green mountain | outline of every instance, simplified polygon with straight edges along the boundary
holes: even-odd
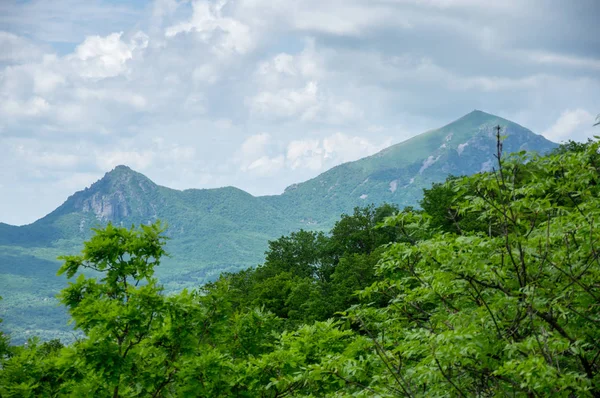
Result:
[[[340,165],[306,182],[288,187],[282,195],[265,197],[266,201],[281,209],[292,208],[297,220],[308,219],[329,225],[340,213],[364,204],[390,202],[403,206],[416,205],[422,194],[422,189],[430,186],[432,182],[444,181],[448,175],[470,175],[478,172],[492,170],[496,148],[495,126],[501,125],[501,135],[506,136],[502,147],[506,154],[523,150],[545,153],[557,145],[519,125],[503,118],[476,110],[441,128],[429,131],[387,148],[369,157]]]
[[[167,249],[171,255],[158,270],[158,276],[168,291],[195,286],[217,277],[220,272],[236,270],[260,263],[269,240],[301,228],[328,230],[343,212],[351,212],[354,207],[389,202],[400,206],[417,205],[423,190],[434,182],[443,181],[449,175],[467,175],[491,169],[496,151],[495,126],[499,124],[506,139],[503,143],[505,152],[528,150],[544,153],[557,145],[521,126],[496,116],[479,111],[473,112],[441,128],[427,132],[388,148],[372,156],[337,166],[311,180],[290,186],[280,195],[256,197],[236,188],[174,190],[157,185],[143,175],[125,166],[118,166],[93,185],[72,195],[56,210],[30,225],[18,227],[0,223],[0,283],[4,299],[0,304],[0,318],[4,318],[3,328],[12,334],[16,342],[30,335],[69,338],[64,311],[56,306],[54,296],[66,283],[64,278],[54,276],[58,267],[56,256],[78,252],[83,241],[91,236],[91,228],[111,222],[123,226],[151,222],[159,218],[167,223],[169,240]]]

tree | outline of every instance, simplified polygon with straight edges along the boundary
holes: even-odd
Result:
[[[9,336],[8,336],[0,330],[0,360],[9,354],[10,341]],[[2,319],[0,319],[0,323],[2,323]],[[2,300],[2,297],[0,297],[0,300]]]
[[[427,239],[389,245],[377,272],[386,277],[360,293],[366,298],[385,296],[389,304],[382,308],[366,305],[355,306],[348,314],[372,340],[372,349],[386,367],[377,388],[387,393],[397,390],[408,396],[600,396],[600,229],[600,166],[596,160],[600,146],[596,141],[583,150],[567,151],[541,158],[518,156],[511,159],[498,158],[498,167],[495,172],[465,177],[452,182],[450,186],[467,200],[457,203],[458,212],[477,213],[482,221],[498,226],[498,235],[472,231],[437,232]],[[412,227],[417,230],[431,227],[426,221]]]
[[[394,228],[384,228],[376,229],[375,227],[387,217],[397,213],[398,209],[395,205],[391,205],[386,203],[376,208],[372,205],[365,207],[355,207],[352,215],[342,214],[341,219],[337,221],[331,231],[330,250],[332,256],[336,263],[342,255],[361,254],[368,254],[372,252],[382,245],[394,241],[396,237]]]
[[[81,271],[101,277],[99,279],[81,274],[60,293],[60,300],[68,308],[76,328],[82,330],[88,337],[74,344],[76,365],[84,371],[86,377],[74,389],[75,394],[110,395],[114,397],[139,394],[156,397],[172,381],[177,368],[175,363],[181,347],[177,342],[169,341],[169,331],[163,329],[164,324],[174,329],[184,319],[169,315],[181,315],[172,309],[176,301],[166,299],[153,276],[155,267],[159,265],[161,257],[166,254],[163,247],[165,242],[162,225],[158,222],[149,226],[142,225],[140,229],[116,227],[110,224],[104,229],[95,229],[95,235],[85,243],[82,254],[61,257],[64,262],[58,273],[71,278]]]
[[[423,198],[420,202],[421,208],[430,218],[431,227],[438,228],[444,232],[460,233],[470,231],[474,231],[489,232],[489,226],[479,218],[478,214],[471,212],[466,212],[464,208],[459,213],[459,204],[465,200],[465,196],[472,193],[462,192],[459,194],[454,188],[455,182],[459,180],[459,177],[449,176],[444,183],[433,183],[431,188],[423,189]]]

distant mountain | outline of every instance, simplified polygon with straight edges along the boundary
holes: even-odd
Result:
[[[388,202],[401,206],[417,205],[423,190],[434,182],[443,181],[449,174],[466,175],[492,169],[496,147],[494,127],[499,124],[506,138],[503,144],[505,153],[526,150],[544,153],[554,148],[555,144],[515,123],[480,111],[475,111],[441,128],[427,132],[388,148],[372,156],[337,166],[311,180],[290,186],[280,195],[256,197],[236,188],[174,190],[157,185],[145,176],[125,166],[118,166],[89,187],[72,195],[56,210],[30,225],[18,227],[0,223],[0,281],[3,287],[0,317],[5,319],[3,327],[22,340],[29,333],[47,338],[59,336],[64,338],[66,316],[57,308],[54,296],[67,282],[55,276],[57,267],[56,256],[81,251],[81,243],[92,235],[91,228],[111,222],[118,225],[129,226],[161,219],[168,224],[167,234],[170,238],[167,248],[171,255],[158,270],[158,275],[169,291],[197,285],[217,277],[221,271],[232,271],[260,263],[269,240],[301,228],[328,230],[343,212],[351,212],[353,207]]]
[[[328,225],[342,212],[346,212],[354,207],[374,203],[395,203],[401,206],[416,205],[422,196],[422,189],[430,186],[434,182],[444,181],[448,175],[467,175],[490,170],[494,164],[496,149],[495,127],[501,125],[501,135],[506,136],[502,147],[506,154],[523,150],[545,153],[554,148],[556,144],[511,121],[480,111],[476,110],[441,128],[429,131],[387,148],[369,157],[339,165],[308,181],[288,187],[282,195],[265,197],[267,202],[282,210],[291,208],[297,221],[307,219]]]

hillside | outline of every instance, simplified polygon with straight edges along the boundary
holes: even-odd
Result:
[[[117,167],[91,186],[72,195],[56,210],[30,225],[18,227],[0,223],[0,277],[3,286],[0,318],[6,319],[2,327],[23,339],[28,333],[45,337],[68,337],[65,331],[66,314],[56,307],[55,293],[64,286],[64,279],[55,276],[59,263],[55,260],[58,255],[80,252],[83,241],[91,236],[91,228],[105,225],[108,221],[124,226],[152,222],[159,218],[168,224],[166,249],[171,255],[159,269],[158,276],[169,292],[215,279],[223,271],[236,270],[261,263],[268,240],[301,228],[327,230],[342,212],[351,212],[353,207],[388,202],[401,206],[417,205],[423,190],[433,182],[443,181],[449,175],[468,175],[490,169],[495,151],[494,127],[499,124],[503,129],[505,152],[528,150],[544,153],[557,145],[521,126],[496,116],[479,111],[475,111],[441,128],[421,134],[369,157],[337,166],[311,180],[290,186],[280,195],[256,197],[236,188],[174,190],[157,185],[143,175],[125,166]]]

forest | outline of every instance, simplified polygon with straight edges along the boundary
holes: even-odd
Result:
[[[0,397],[92,396],[97,397],[400,397],[522,397],[600,397],[600,143],[596,140],[583,143],[567,142],[545,157],[523,152],[504,157],[499,138],[494,170],[465,177],[452,177],[425,190],[419,208],[398,208],[392,205],[360,207],[340,218],[328,234],[301,230],[270,242],[263,265],[233,273],[224,273],[213,283],[174,294],[165,294],[154,273],[165,253],[165,226],[159,222],[130,229],[112,225],[96,230],[79,255],[63,256],[59,273],[67,279],[59,297],[81,337],[70,345],[32,338],[23,345],[12,345],[8,336],[0,334]]]

